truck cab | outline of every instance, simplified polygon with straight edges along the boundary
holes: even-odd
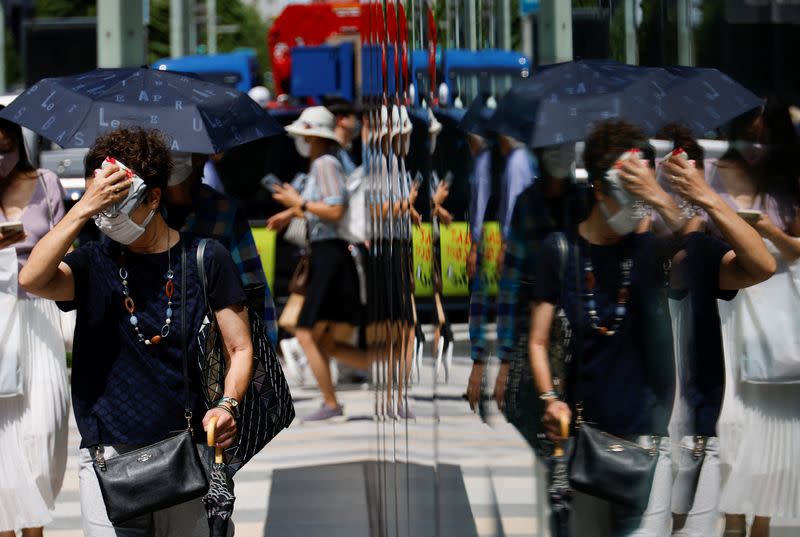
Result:
[[[254,86],[260,84],[261,77],[254,50],[244,49],[235,52],[210,55],[195,55],[172,58],[162,58],[151,65],[152,69],[193,73],[203,80],[233,87],[245,93]]]

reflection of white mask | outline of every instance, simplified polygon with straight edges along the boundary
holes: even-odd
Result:
[[[94,216],[95,223],[99,230],[111,239],[123,245],[129,245],[140,237],[155,214],[155,210],[152,209],[141,225],[131,220],[130,216],[124,213],[119,213],[110,217],[103,214],[102,213]]]
[[[294,140],[295,147],[299,155],[304,158],[309,158],[311,151],[310,143],[304,138],[295,135]]]
[[[172,172],[168,181],[168,186],[176,186],[186,181],[190,176],[192,172],[192,158],[191,153],[183,152],[173,152],[173,167]]]
[[[549,175],[555,178],[566,178],[572,175],[574,169],[576,156],[575,147],[573,143],[544,147],[541,152],[542,160],[542,165]]]
[[[633,204],[624,205],[617,213],[612,215],[604,202],[600,204],[601,210],[606,218],[608,224],[617,235],[624,236],[635,231],[641,219],[636,216]]]

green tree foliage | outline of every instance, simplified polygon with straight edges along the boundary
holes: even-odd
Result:
[[[36,8],[36,17],[77,17],[96,16],[96,0],[38,0],[35,2]]]
[[[217,46],[218,52],[229,52],[242,47],[253,48],[256,52],[260,68],[266,72],[269,68],[269,58],[266,46],[266,37],[268,29],[268,24],[262,20],[259,13],[255,7],[246,5],[239,0],[226,0],[217,2],[217,19],[218,25],[233,25],[237,29],[231,33],[218,33],[217,40]],[[149,35],[149,59],[151,63],[158,59],[170,56],[169,33],[169,0],[151,0]],[[205,50],[207,40],[205,24],[200,24],[197,31],[199,51]],[[197,4],[204,4],[204,0],[197,0]]]

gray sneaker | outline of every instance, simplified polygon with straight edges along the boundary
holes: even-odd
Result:
[[[318,410],[303,419],[304,422],[317,422],[331,420],[344,421],[343,407],[341,405],[334,409],[329,407],[323,403]]]
[[[412,421],[416,419],[415,414],[411,410],[406,408],[405,405],[400,405],[398,411],[398,417],[402,420],[410,420]]]

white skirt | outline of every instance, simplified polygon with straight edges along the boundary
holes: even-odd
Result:
[[[733,301],[718,301],[725,354],[726,378],[725,398],[718,426],[723,487],[720,502],[720,510],[726,513],[788,518],[800,518],[800,413],[800,385],[751,384],[740,382],[740,350],[736,348],[734,334],[737,311],[742,305],[741,296],[737,296]]]
[[[23,396],[0,399],[0,500],[0,531],[40,527],[51,522],[55,499],[60,491],[66,469],[70,398],[64,346],[59,311],[52,301],[33,297],[18,303],[22,332],[20,340],[20,372],[23,384]]]

